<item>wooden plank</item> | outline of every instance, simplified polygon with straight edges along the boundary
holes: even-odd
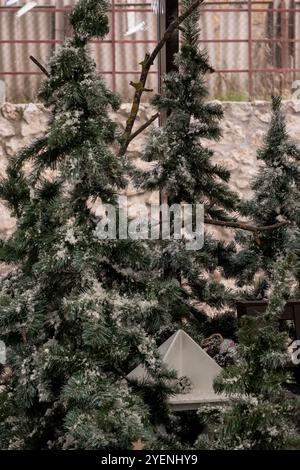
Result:
[[[300,339],[300,300],[291,300],[286,303],[285,308],[280,318],[282,320],[293,320],[295,325],[296,339]],[[267,301],[261,300],[263,301],[239,301],[236,303],[237,311],[238,318],[245,315],[256,315],[264,312],[268,305]]]

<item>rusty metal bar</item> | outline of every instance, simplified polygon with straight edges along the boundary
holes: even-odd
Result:
[[[252,68],[253,70],[252,51],[252,5],[251,0],[248,0],[248,70],[248,97],[249,101],[252,101],[253,97],[253,73]]]
[[[35,7],[27,13],[48,13],[50,8],[56,12],[63,12],[70,11],[74,8],[72,7],[74,6],[57,8],[53,6],[47,6],[49,7],[43,6],[45,7]],[[115,8],[115,13],[134,12],[149,13],[153,14],[153,10],[151,9],[135,8],[125,8],[125,7],[121,9],[119,8]],[[15,12],[15,13],[21,8],[19,7],[1,7],[0,5],[0,13],[3,12]],[[106,11],[111,12],[112,10],[111,8]]]
[[[285,39],[288,39],[288,21],[286,12],[281,13],[280,22],[280,27],[281,39],[282,41],[280,42],[281,48],[281,66],[284,70],[288,67],[288,45]],[[283,74],[281,86],[281,94],[282,92],[283,94],[286,89],[286,75],[284,72]],[[285,0],[281,0],[280,5],[280,7],[285,8]]]
[[[3,75],[12,75],[10,76],[17,75],[45,75],[41,72],[35,71],[13,71],[15,72],[9,71],[0,71],[0,76]],[[140,71],[115,71],[115,74],[124,75],[133,74],[131,75],[136,75],[140,74]],[[112,74],[112,71],[105,71],[97,70],[97,73],[104,74]],[[153,70],[148,72],[151,74],[157,74],[158,72],[157,70]]]
[[[267,68],[257,69],[253,68],[251,69],[252,73],[261,73],[259,72],[268,73],[279,73],[300,72],[300,68],[288,68],[284,69],[280,68]],[[215,73],[249,73],[249,69],[236,69],[232,68],[234,69],[219,69],[215,70]]]
[[[252,38],[252,43],[295,43],[300,42],[300,39],[293,39],[285,38],[287,39],[279,38],[272,39],[264,38]],[[248,39],[201,39],[200,42],[203,43],[248,43]]]
[[[111,0],[111,34],[112,38],[111,42],[112,46],[112,85],[113,91],[116,91],[116,44],[115,23],[115,0]]]
[[[39,40],[31,39],[21,40],[15,39],[11,40],[5,39],[4,40],[0,40],[0,44],[46,44],[63,43],[63,40]],[[155,44],[158,42],[155,40],[116,40],[115,41],[109,40],[91,40],[90,43],[105,44],[111,44],[113,41],[117,44]],[[285,39],[281,38],[270,39],[266,38],[252,38],[252,43],[256,42],[259,43],[296,43],[300,42],[300,39],[296,39],[288,38]],[[248,43],[248,39],[201,39],[199,43]]]
[[[3,39],[5,40],[0,40],[0,44],[48,44],[63,43],[63,40],[38,40],[32,39],[20,40],[16,39],[10,40]],[[89,42],[92,44],[110,44],[113,42],[117,44],[155,44],[158,42],[155,40],[117,40],[111,41],[113,40],[93,40]],[[296,43],[300,42],[300,39],[285,38],[269,38],[252,38],[252,43]],[[199,43],[248,43],[248,39],[201,39]]]
[[[65,41],[61,40],[50,39],[48,40],[37,40],[33,39],[19,40],[17,39],[9,40],[3,39],[5,40],[0,40],[0,44],[49,44],[62,43]],[[117,44],[155,44],[158,42],[155,40],[117,40],[113,41]],[[108,44],[112,43],[112,40],[91,40],[90,42],[91,44],[95,43],[100,44],[105,43],[103,44]]]
[[[246,8],[232,8],[224,9],[210,8],[206,8],[204,5],[201,11],[201,13],[209,12],[212,13],[232,13],[236,12],[239,13],[241,12],[248,13],[248,9]],[[265,9],[252,8],[252,13],[256,13],[277,12],[299,12],[300,10],[300,9],[288,8],[282,9],[278,8],[270,9],[263,8]]]
[[[210,12],[224,13],[231,12],[243,12],[247,13],[249,8],[207,8],[206,4],[207,6],[214,3],[207,2],[201,9],[201,13]],[[71,11],[73,7],[66,7],[58,8],[50,6],[48,7],[36,7],[32,9],[29,13],[46,13],[50,10],[57,12],[64,12]],[[265,8],[252,8],[252,12],[268,12],[272,11],[275,12],[300,12],[300,8],[275,8],[271,9]],[[145,13],[149,13],[153,14],[152,9],[135,8],[129,7],[125,8],[116,8],[115,6],[114,13],[125,13],[130,12]],[[20,7],[0,7],[0,12],[17,12]],[[220,2],[216,3],[219,5],[223,4],[226,5],[230,4],[234,5],[236,3],[226,2]],[[251,4],[261,4],[265,3],[267,4],[270,2],[253,2],[252,0]],[[110,8],[107,12],[111,12]]]
[[[289,68],[285,69],[277,68],[270,68],[256,69],[252,68],[252,73],[287,73],[300,72],[300,68]],[[33,71],[17,71],[13,72],[5,71],[0,71],[0,75],[40,75],[41,73]],[[216,73],[249,73],[249,69],[218,69],[213,72]],[[116,69],[115,74],[123,75],[132,74],[136,75],[140,73],[140,71],[117,71]],[[112,71],[104,71],[98,70],[97,72],[101,74],[112,74]],[[148,73],[154,74],[158,74],[158,71],[153,70]]]

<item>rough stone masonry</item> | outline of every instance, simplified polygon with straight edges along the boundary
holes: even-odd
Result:
[[[261,144],[263,136],[267,129],[270,118],[270,103],[261,101],[253,102],[222,102],[225,117],[222,123],[223,137],[218,143],[206,142],[215,152],[215,160],[221,162],[231,171],[231,185],[241,196],[249,197],[250,193],[249,183],[257,168],[256,151]],[[15,104],[5,103],[0,108],[0,178],[4,175],[8,161],[21,148],[43,133],[46,127],[48,118],[48,111],[40,104]],[[300,101],[285,101],[283,107],[287,120],[288,130],[292,139],[300,145]],[[15,228],[15,221],[0,201],[0,238],[7,238]],[[127,194],[131,207],[138,202],[158,202],[157,194],[141,193],[130,187]],[[139,166],[148,164],[141,161],[139,157],[143,147],[144,135],[140,134],[131,144],[127,155]],[[136,125],[139,126],[153,115],[153,110],[149,104],[141,104],[139,120]],[[113,115],[120,125],[124,124],[130,108],[130,104],[122,104],[119,113]],[[217,230],[224,237],[230,236],[228,229]]]

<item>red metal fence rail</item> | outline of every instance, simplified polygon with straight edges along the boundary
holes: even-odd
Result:
[[[8,34],[1,33],[1,22],[0,26],[0,79],[7,82],[9,90],[8,97],[14,99],[13,95],[16,87],[22,88],[20,77],[37,77],[42,79],[43,73],[31,64],[29,58],[31,54],[35,56],[34,47],[37,51],[38,59],[45,65],[56,47],[60,45],[71,33],[67,18],[71,10],[72,6],[59,7],[51,6],[37,6],[29,12],[24,17],[28,23],[33,25],[32,29],[27,26],[26,37],[21,37],[20,31],[17,38],[16,30],[19,25],[16,19],[13,24],[15,30],[9,31]],[[100,73],[108,77],[110,86],[115,90],[120,91],[120,77],[129,76],[126,83],[139,74],[139,63],[142,57],[135,57],[136,61],[126,59],[132,58],[131,46],[135,46],[141,55],[157,43],[157,30],[152,24],[156,24],[156,19],[152,22],[151,32],[147,31],[147,38],[136,38],[137,34],[127,37],[123,35],[124,31],[118,31],[117,25],[125,23],[118,18],[131,13],[145,17],[154,15],[151,4],[124,4],[111,0],[110,17],[110,32],[107,39],[91,41],[91,45],[100,48],[94,51],[94,56],[98,59],[97,68]],[[42,14],[46,15],[52,18],[56,15],[64,18],[64,31],[60,31],[59,39],[55,34],[50,37],[38,25],[37,17]],[[21,68],[19,62],[10,59],[16,55],[13,51],[18,51],[19,46],[26,46],[23,64],[27,59],[26,67]],[[19,8],[15,6],[7,7],[0,7],[0,21],[4,14],[10,15],[12,20]],[[153,69],[150,73],[156,86],[158,71]],[[126,57],[125,63],[119,68],[117,64],[119,56]],[[35,28],[40,36],[35,39],[31,36]],[[117,53],[117,47],[121,46],[129,50]],[[44,44],[49,47],[43,58],[42,54]],[[14,86],[9,86],[9,78],[15,78]],[[36,81],[33,85],[36,93],[40,81]],[[105,45],[109,46],[104,52],[100,50]],[[133,63],[132,67],[126,65],[126,62]],[[19,81],[17,81],[15,77],[19,77]]]
[[[294,28],[294,34],[299,36],[290,37],[290,25],[288,15],[293,19],[295,24],[295,17],[300,27],[300,2],[287,0],[267,1],[242,0],[240,1],[223,2],[225,1],[206,2],[202,10],[202,17],[209,13],[224,15],[231,13],[238,15],[247,14],[247,38],[239,38],[235,37],[214,39],[216,38],[201,38],[201,43],[207,45],[211,43],[218,44],[218,43],[237,44],[246,43],[248,48],[248,61],[247,68],[241,67],[232,68],[228,67],[224,68],[216,68],[215,72],[218,74],[237,74],[246,73],[248,77],[248,81],[247,92],[249,101],[256,98],[254,91],[254,86],[253,82],[255,74],[273,74],[273,89],[269,89],[269,94],[276,92],[284,94],[291,92],[293,83],[300,71],[300,56],[298,59],[298,66],[289,65],[289,45],[300,43],[300,28]],[[254,44],[277,45],[280,51],[280,59],[276,66],[272,66],[256,67],[254,63]],[[260,37],[255,37],[253,33],[253,14],[260,15],[267,14],[274,17],[276,15],[280,22],[280,26],[275,37],[263,37],[264,31],[262,28]],[[280,85],[275,90],[274,79],[280,77]],[[292,76],[292,80],[287,80],[287,76]],[[292,7],[287,7],[287,4],[292,5]]]
[[[223,99],[230,98],[230,95],[249,100],[268,97],[276,91],[288,97],[292,92],[293,82],[300,77],[300,0],[234,0],[230,1],[206,1],[202,8],[201,21],[201,45],[207,47],[216,72],[209,80],[211,95]],[[29,62],[29,55],[38,50],[39,60],[46,62],[58,45],[62,43],[66,36],[71,34],[67,19],[70,10],[68,6],[59,8],[53,5],[36,7],[24,16],[26,20],[19,19],[17,24],[13,18],[19,7],[0,7],[0,79],[7,83],[8,98],[15,101],[26,87],[36,91],[42,73]],[[107,77],[112,88],[126,95],[127,83],[139,73],[138,63],[142,60],[144,53],[153,47],[157,40],[156,19],[150,3],[119,2],[122,0],[111,0],[110,22],[111,22],[110,34],[105,40],[92,42],[98,70]],[[137,22],[144,18],[149,28],[128,36],[124,35],[124,25],[131,13],[137,15]],[[4,34],[1,21],[4,17],[9,19],[11,26]],[[64,19],[60,29],[49,27],[51,22],[57,23],[59,17]],[[45,28],[37,25],[37,15],[43,15]],[[156,84],[157,70],[152,70],[150,80]],[[24,29],[22,21],[32,22],[33,27]],[[24,90],[24,99],[30,99],[26,94]]]

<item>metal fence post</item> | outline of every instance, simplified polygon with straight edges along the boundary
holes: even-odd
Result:
[[[171,71],[176,69],[174,62],[174,54],[178,52],[179,48],[179,34],[178,30],[175,30],[170,38],[167,42],[160,55],[159,62],[159,89],[161,85],[161,77],[165,74]],[[162,37],[166,29],[174,18],[178,17],[179,11],[179,0],[160,0],[160,5],[158,19],[158,30],[159,38]]]
[[[248,0],[248,97],[249,101],[252,101],[253,97],[253,66],[252,45],[252,0]]]
[[[111,0],[111,32],[112,58],[112,85],[113,91],[116,91],[116,42],[115,19],[116,21],[115,14],[115,0]]]
[[[164,74],[176,69],[174,62],[174,54],[178,52],[179,48],[179,34],[178,30],[175,30],[163,49],[160,55],[159,66],[159,90],[161,90],[161,79]],[[174,18],[178,17],[179,11],[179,0],[160,0],[158,27],[159,36],[162,37],[169,24]],[[167,203],[168,196],[163,191],[159,191],[159,202],[160,208],[163,203]],[[159,126],[163,125],[167,117],[162,113],[160,113],[159,120]],[[160,230],[160,236],[162,236],[162,213],[160,210],[160,218],[159,222]]]
[[[282,9],[280,16],[280,28],[281,36],[280,34],[281,46],[281,62],[282,74],[281,93],[285,93],[287,82],[286,78],[286,73],[288,66],[288,50],[289,46],[288,39],[288,21],[286,9],[286,5],[285,0],[281,0],[280,4],[280,8]]]

